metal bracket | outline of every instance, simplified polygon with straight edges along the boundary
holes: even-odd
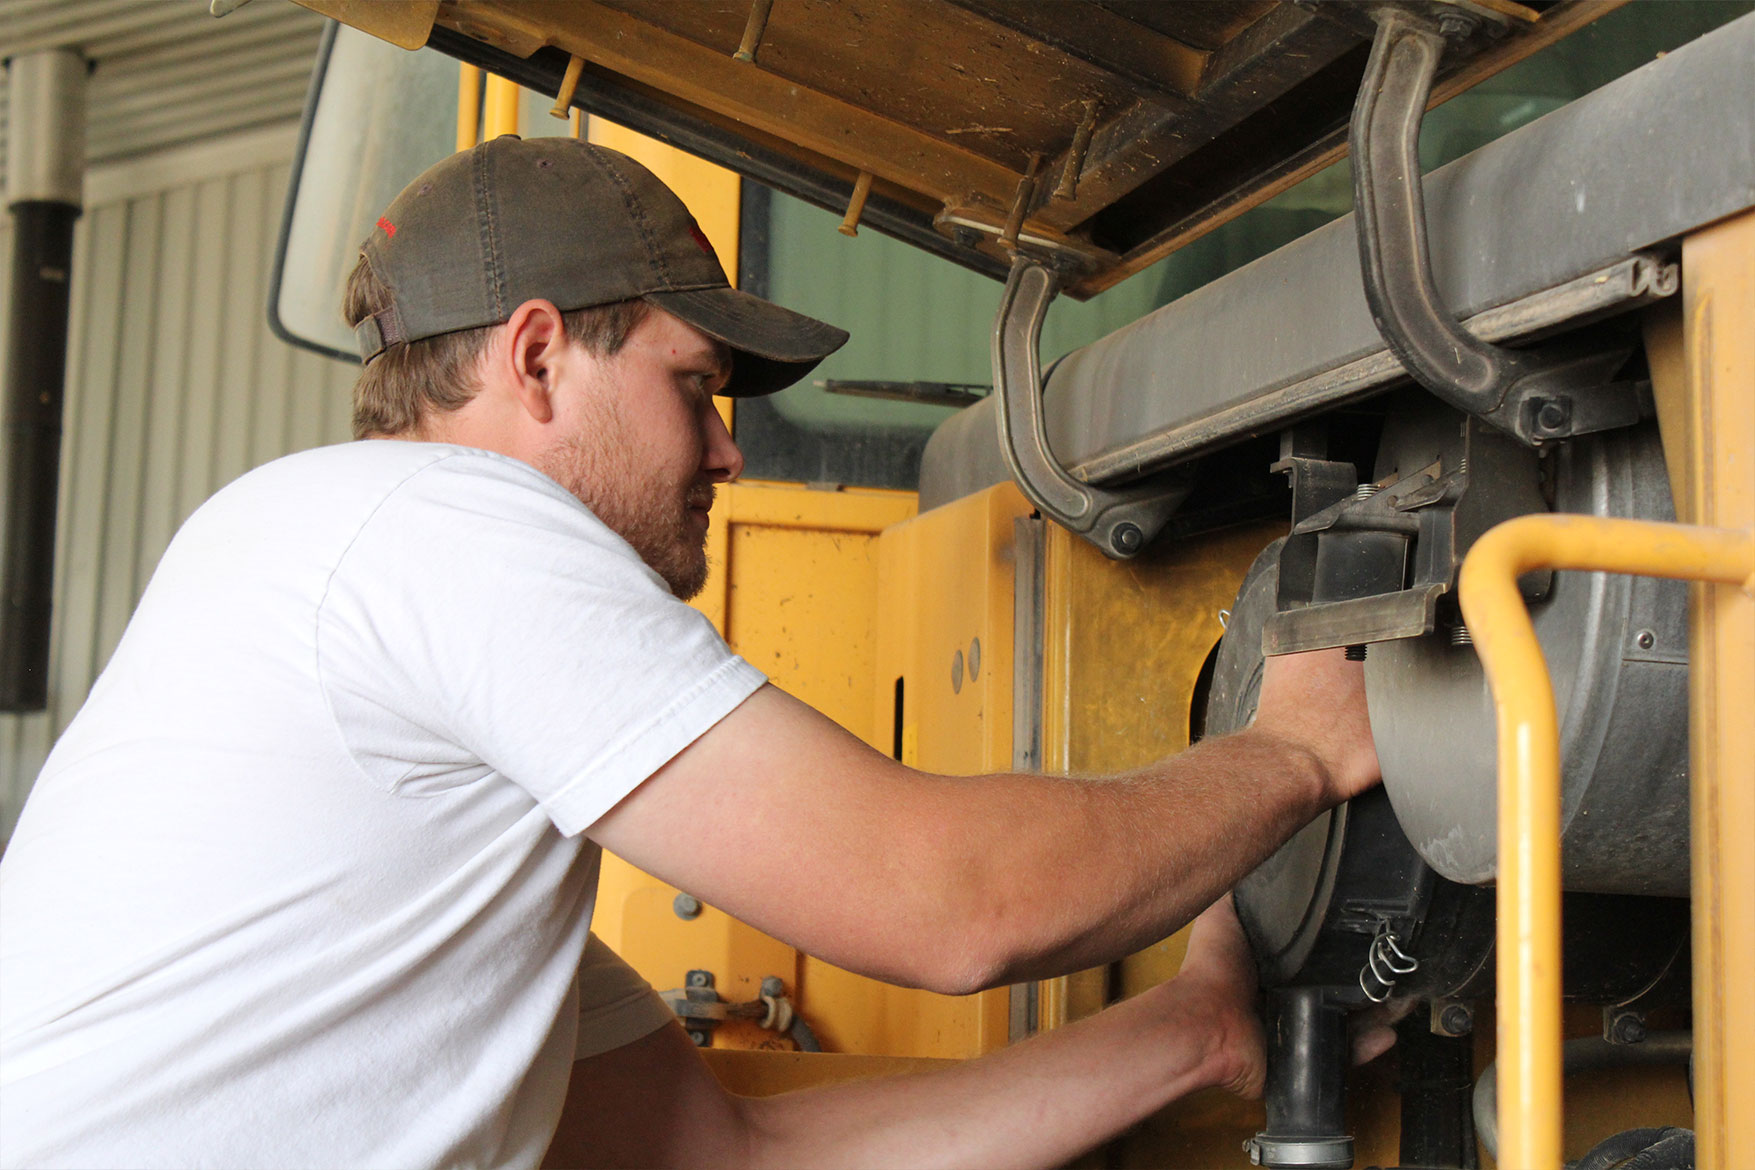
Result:
[[[1039,353],[1040,330],[1049,304],[1059,289],[1056,275],[1040,262],[1021,254],[1016,256],[1002,296],[991,336],[1000,449],[1019,487],[1043,515],[1091,542],[1112,559],[1129,559],[1141,551],[1162,528],[1191,490],[1184,484],[1147,486],[1118,491],[1100,488],[1072,477],[1057,459],[1048,444]]]
[[[1439,27],[1396,7],[1376,10],[1377,31],[1350,125],[1357,229],[1366,300],[1386,345],[1410,374],[1438,397],[1533,446],[1614,423],[1637,421],[1638,413],[1625,385],[1610,382],[1626,353],[1568,353],[1553,349],[1519,351],[1482,341],[1461,327],[1445,308],[1432,277],[1418,150],[1419,134],[1432,83],[1448,36],[1467,36],[1474,24],[1452,15]],[[1582,410],[1577,404],[1592,398],[1608,399],[1602,407]]]

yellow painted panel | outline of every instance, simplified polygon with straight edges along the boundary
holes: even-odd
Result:
[[[876,536],[850,532],[825,532],[760,525],[734,525],[730,538],[731,583],[726,622],[726,639],[781,688],[804,700],[865,740],[871,737],[876,591]]]
[[[902,758],[913,766],[956,775],[1011,767],[1013,520],[1029,513],[1029,506],[1009,483],[934,510],[887,530],[881,539],[876,674],[869,715],[873,744],[888,752],[896,746],[895,680],[903,681]],[[825,1020],[823,1027],[843,1050],[950,1057],[969,1057],[1003,1046],[1007,1041],[1009,993],[1003,989],[963,998],[888,987],[805,956],[801,963],[801,983]],[[961,682],[953,686],[953,661],[961,657]]]
[[[917,506],[914,492],[875,488],[838,488],[826,490],[795,483],[752,481],[733,484],[726,489],[729,521],[732,525],[757,524],[784,527],[877,534],[914,516]]]
[[[1014,520],[1030,514],[1030,506],[1009,482],[932,511],[885,533],[880,573],[883,616],[879,677],[890,684],[880,687],[873,719],[886,739],[894,734],[894,680],[904,679],[904,725],[907,737],[918,740],[918,767],[948,774],[972,774],[1012,767]]]
[[[1755,582],[1747,586],[1696,586],[1691,594],[1690,685],[1694,1052],[1698,1164],[1705,1170],[1729,1170],[1755,1164],[1755,1019],[1755,784],[1755,606]],[[1755,530],[1755,213],[1746,212],[1685,239],[1682,321],[1660,319],[1648,333],[1655,394],[1680,522],[1746,531]]]
[[[1044,756],[1053,768],[1076,773],[1103,773],[1138,767],[1183,749],[1188,743],[1190,707],[1200,671],[1223,632],[1218,610],[1229,607],[1250,563],[1265,545],[1285,531],[1278,522],[1241,528],[1151,549],[1132,562],[1111,562],[1087,542],[1055,527],[1049,530],[1045,591],[1046,627],[1051,633],[1044,664],[1045,683]]]

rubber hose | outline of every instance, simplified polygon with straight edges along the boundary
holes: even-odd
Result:
[[[1684,1031],[1650,1033],[1643,1041],[1633,1044],[1612,1044],[1598,1036],[1567,1040],[1563,1047],[1563,1069],[1568,1075],[1593,1069],[1645,1065],[1687,1065],[1692,1055],[1692,1033]],[[1498,1134],[1496,1104],[1497,1065],[1495,1061],[1485,1069],[1475,1086],[1472,1107],[1477,1136],[1488,1154],[1497,1159]]]

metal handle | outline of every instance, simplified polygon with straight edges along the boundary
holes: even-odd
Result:
[[[1048,445],[1038,343],[1048,306],[1058,291],[1057,276],[1046,266],[1019,253],[1014,262],[1001,299],[991,338],[1000,449],[1020,488],[1042,514],[1091,542],[1113,559],[1128,559],[1140,552],[1161,529],[1188,493],[1186,486],[1152,486],[1113,492],[1078,480],[1063,468]]]
[[[1432,83],[1450,31],[1467,32],[1456,13],[1447,14],[1452,25],[1436,28],[1400,9],[1386,7],[1376,12],[1377,30],[1350,124],[1357,233],[1366,303],[1388,348],[1416,380],[1441,399],[1533,445],[1543,441],[1634,422],[1639,418],[1633,387],[1609,381],[1627,353],[1600,347],[1574,352],[1554,345],[1540,350],[1513,350],[1480,340],[1459,325],[1442,300],[1432,274],[1418,151],[1419,135]]]

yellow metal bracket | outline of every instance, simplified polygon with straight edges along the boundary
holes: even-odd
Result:
[[[1755,593],[1755,532],[1571,515],[1517,517],[1490,530],[1473,546],[1460,573],[1460,604],[1493,695],[1498,735],[1498,983],[1500,1164],[1534,1170],[1562,1166],[1561,1058],[1560,805],[1558,721],[1549,673],[1516,581],[1520,574],[1539,569],[1602,571],[1727,584]]]

